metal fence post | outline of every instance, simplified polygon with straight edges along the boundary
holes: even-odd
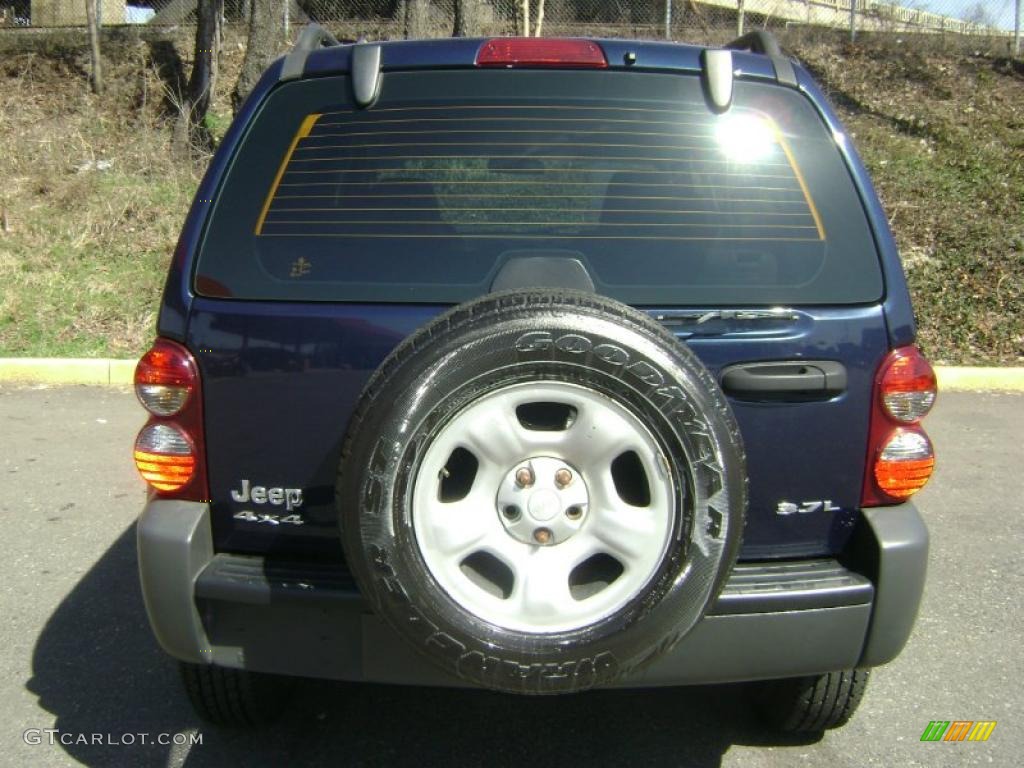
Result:
[[[1021,36],[1022,14],[1022,7],[1024,4],[1021,0],[1016,0],[1015,7],[1014,38],[1013,48],[1015,56],[1019,57],[1021,53]]]
[[[665,0],[665,8],[664,23],[665,27],[664,32],[665,39],[671,39],[672,9],[672,0]]]
[[[849,0],[850,4],[850,38],[851,42],[855,41],[856,35],[856,0]]]
[[[745,11],[745,0],[738,0],[737,9],[737,37],[742,37],[744,33]]]

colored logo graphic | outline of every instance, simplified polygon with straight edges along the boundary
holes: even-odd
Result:
[[[928,741],[932,742],[939,741],[953,742],[972,741],[988,741],[998,721],[930,721],[920,738],[922,742]]]

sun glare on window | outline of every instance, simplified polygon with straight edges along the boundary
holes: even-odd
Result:
[[[729,160],[741,163],[752,163],[760,161],[771,155],[776,144],[776,133],[774,125],[768,120],[750,115],[726,115],[719,119],[714,128],[716,142],[723,153]]]

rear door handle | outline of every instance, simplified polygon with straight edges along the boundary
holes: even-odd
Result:
[[[812,361],[799,360],[746,363],[731,366],[723,370],[721,380],[724,391],[740,399],[784,399],[794,396],[809,399],[828,399],[844,392],[847,385],[847,375],[845,367],[836,361]]]

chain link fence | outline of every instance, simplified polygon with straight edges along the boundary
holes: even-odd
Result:
[[[869,33],[880,32],[958,36],[1012,37],[1019,19],[1021,0],[464,0],[473,4],[482,35],[565,35],[670,39],[717,44],[755,27],[793,35],[805,30],[837,29]],[[456,0],[280,0],[282,29],[316,20],[341,36],[386,39],[409,37],[444,37],[452,34]],[[142,24],[158,26],[187,24],[194,21],[196,0],[98,0],[98,15],[103,26]],[[86,25],[85,0],[0,0],[0,26],[49,27]],[[251,10],[251,0],[225,0],[224,13],[227,23],[245,23]]]

